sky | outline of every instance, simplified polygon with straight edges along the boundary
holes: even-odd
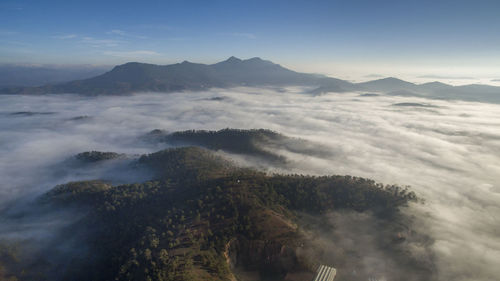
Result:
[[[167,64],[186,60],[205,63],[214,63],[233,55],[241,58],[262,57],[299,71],[320,73],[352,80],[365,80],[385,76],[410,77],[414,79],[451,81],[456,80],[470,80],[491,81],[500,78],[500,1],[477,0],[433,1],[385,1],[351,0],[309,1],[216,1],[53,1],[3,0],[0,4],[0,63],[29,64],[80,64],[113,65],[134,61]]]

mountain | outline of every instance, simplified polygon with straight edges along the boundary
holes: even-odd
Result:
[[[422,90],[428,92],[446,91],[452,89],[453,87],[453,86],[443,83],[435,81],[436,82],[432,82],[421,84],[418,87]]]
[[[359,83],[353,83],[339,79],[315,74],[301,73],[290,70],[272,62],[257,57],[245,60],[230,56],[227,60],[213,64],[202,64],[185,61],[181,63],[166,65],[160,65],[132,62],[116,66],[112,70],[100,75],[87,79],[35,87],[11,87],[0,89],[0,94],[50,94],[71,93],[94,96],[101,95],[123,95],[138,92],[162,92],[197,91],[213,88],[225,88],[241,86],[269,86],[278,87],[295,85],[312,87],[311,94],[322,94],[330,92],[367,91],[393,95],[422,97],[438,99],[456,99],[461,100],[500,103],[500,87],[480,85],[453,86],[438,82],[416,84],[392,77]]]
[[[232,154],[243,155],[249,158],[258,158],[257,162],[281,166],[287,166],[288,160],[274,151],[283,151],[320,157],[333,157],[333,153],[327,148],[320,144],[296,138],[292,138],[270,130],[260,129],[245,130],[231,129],[228,128],[216,131],[196,130],[181,131],[170,133],[160,130],[154,130],[145,136],[144,139],[151,142],[160,143],[165,143],[171,146],[180,146],[193,145],[217,151],[221,151]]]
[[[366,91],[376,91],[391,95],[404,96],[410,96],[423,97],[437,99],[448,99],[483,102],[496,103],[500,103],[500,87],[476,84],[460,86],[454,86],[438,82],[433,82],[421,84],[416,84],[395,78],[391,77],[388,78],[380,79],[356,84],[354,85]]]
[[[0,87],[26,87],[41,86],[52,83],[58,83],[93,77],[109,71],[111,67],[103,66],[90,66],[86,65],[78,66],[59,66],[15,65],[3,64],[5,65],[0,65]]]
[[[186,62],[169,65],[158,65],[132,62],[117,66],[110,71],[92,78],[65,83],[48,85],[39,87],[4,88],[0,93],[7,94],[35,94],[58,93],[74,93],[86,95],[116,95],[147,91],[166,92],[183,91],[187,90],[192,91],[214,88],[222,88],[240,86],[282,86],[291,85],[314,86],[328,85],[338,91],[347,91],[353,89],[353,84],[343,80],[317,75],[294,72],[279,65],[256,57],[244,61],[235,57],[231,57],[225,61],[210,65]]]
[[[496,103],[500,103],[500,87],[492,86],[488,85],[474,84],[470,84],[472,85],[467,85],[455,87],[449,89],[441,94],[436,96],[440,98],[451,99],[449,98],[471,101],[485,102]]]
[[[410,91],[417,87],[415,84],[399,79],[392,77],[385,78],[366,82],[356,84],[366,90],[372,91],[387,92],[399,90],[408,90]]]
[[[162,150],[137,157],[130,168],[153,171],[151,179],[131,184],[111,184],[100,179],[60,184],[40,197],[30,207],[35,218],[44,217],[44,213],[70,214],[74,218],[65,228],[49,237],[50,243],[24,240],[18,245],[6,245],[0,240],[0,277],[6,280],[74,280],[155,280],[245,280],[249,276],[255,276],[250,280],[311,280],[318,263],[334,264],[337,268],[339,280],[367,280],[374,272],[360,256],[367,249],[355,246],[356,237],[370,235],[370,240],[386,252],[384,258],[391,268],[391,274],[397,281],[406,276],[410,280],[434,280],[434,263],[421,260],[431,256],[427,250],[430,241],[428,237],[411,230],[412,218],[399,210],[417,199],[413,192],[395,185],[382,185],[368,179],[349,176],[319,176],[268,174],[251,168],[242,168],[213,150],[190,146]],[[245,139],[243,147],[234,150],[250,154],[255,150],[251,140],[270,137],[274,140],[287,142],[288,137],[265,130],[228,130],[220,132],[198,131],[180,134],[180,139],[193,141],[196,136],[205,139],[198,142],[206,144],[217,140],[219,136],[235,135],[234,141]],[[114,161],[120,154],[94,151],[78,154],[77,158],[90,159],[89,165],[99,166],[101,161]],[[10,211],[0,215],[3,221],[17,220],[30,221],[30,213],[17,213]],[[353,232],[336,232],[343,227],[349,227]],[[419,247],[419,255],[412,254],[411,247]],[[332,221],[331,215],[346,219]],[[168,134],[174,138],[179,141],[179,135]],[[369,231],[362,231],[370,224]]]

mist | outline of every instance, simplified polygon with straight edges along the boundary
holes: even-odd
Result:
[[[301,220],[304,227],[303,231],[308,238],[306,244],[299,253],[299,257],[318,256],[323,263],[336,265],[338,280],[352,281],[361,280],[436,280],[436,269],[434,252],[430,249],[433,241],[431,237],[414,232],[411,228],[411,219],[405,219],[402,224],[395,224],[378,218],[369,212],[360,213],[352,211],[338,211],[315,217],[303,213]]]
[[[70,181],[110,177],[113,182],[128,182],[142,177],[119,172],[135,155],[152,152],[165,148],[164,144],[145,142],[141,137],[153,129],[163,129],[171,132],[192,129],[216,130],[226,128],[252,129],[265,128],[317,144],[319,152],[304,154],[297,150],[268,148],[290,160],[288,167],[266,167],[271,172],[350,175],[365,177],[389,184],[409,185],[426,203],[414,203],[405,211],[414,216],[415,231],[431,236],[435,242],[428,247],[433,251],[438,280],[495,280],[500,274],[497,264],[500,259],[500,164],[500,105],[472,102],[432,100],[423,98],[386,96],[362,96],[358,93],[330,94],[315,96],[305,94],[309,89],[296,87],[280,88],[239,88],[167,94],[143,93],[130,96],[88,97],[68,95],[24,96],[0,96],[0,179],[0,209],[26,198],[34,198],[57,185]],[[78,153],[91,150],[112,151],[129,155],[126,160],[107,163],[103,167],[82,170],[67,168],[66,161]],[[13,227],[1,227],[0,234],[1,239],[12,237]],[[423,106],[396,106],[403,103],[427,105]]]

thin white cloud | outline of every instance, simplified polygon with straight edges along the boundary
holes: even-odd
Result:
[[[103,47],[116,47],[125,42],[121,40],[107,39],[99,39],[92,37],[85,36],[87,37],[82,37],[81,42],[90,46],[98,48]]]
[[[114,29],[109,31],[105,33],[108,34],[116,36],[133,38],[138,39],[147,39],[148,37],[146,36],[133,34],[129,32],[122,30],[118,29]]]

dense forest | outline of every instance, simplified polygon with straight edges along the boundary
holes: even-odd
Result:
[[[368,179],[349,176],[320,176],[267,174],[254,169],[242,168],[204,148],[191,146],[164,150],[139,157],[131,164],[134,169],[149,169],[155,173],[149,181],[132,184],[115,185],[99,180],[72,182],[57,186],[39,198],[36,203],[41,208],[51,208],[61,211],[66,210],[80,214],[77,220],[66,227],[57,236],[57,243],[67,243],[79,249],[64,255],[64,263],[54,264],[54,260],[43,256],[30,259],[28,265],[23,261],[22,246],[0,244],[0,280],[92,280],[96,281],[119,280],[243,280],[235,271],[255,272],[261,280],[293,280],[294,274],[311,274],[320,262],[341,263],[335,260],[326,260],[320,253],[305,254],[304,248],[314,247],[307,233],[303,218],[310,216],[320,218],[328,213],[348,211],[359,213],[368,213],[395,233],[384,246],[398,253],[398,261],[403,268],[413,263],[413,274],[420,276],[431,276],[434,269],[429,265],[421,265],[413,256],[405,254],[405,235],[399,234],[408,230],[410,221],[400,209],[412,201],[418,200],[413,191],[394,185],[383,185]],[[77,155],[78,159],[93,162],[104,161],[122,156],[114,153],[89,152]],[[194,132],[187,131],[168,136],[170,140],[186,141]],[[237,142],[244,148],[233,148],[251,153],[255,151],[246,137],[247,142]],[[203,142],[211,149],[219,148],[218,138]],[[360,271],[356,278],[369,276],[367,272]],[[346,274],[342,280],[357,280]],[[252,131],[244,134],[265,133],[267,131]],[[208,136],[221,133],[203,132]]]
[[[251,158],[256,158],[259,162],[263,162],[275,166],[286,166],[288,159],[278,153],[277,150],[286,150],[290,152],[322,157],[329,157],[334,155],[325,147],[318,143],[314,143],[297,138],[290,137],[271,130],[263,129],[253,129],[247,130],[227,128],[215,131],[205,130],[194,130],[180,131],[171,133],[160,130],[153,130],[143,138],[149,141],[163,143],[173,146],[187,146],[194,145],[217,151],[219,150],[234,154],[244,155]]]

